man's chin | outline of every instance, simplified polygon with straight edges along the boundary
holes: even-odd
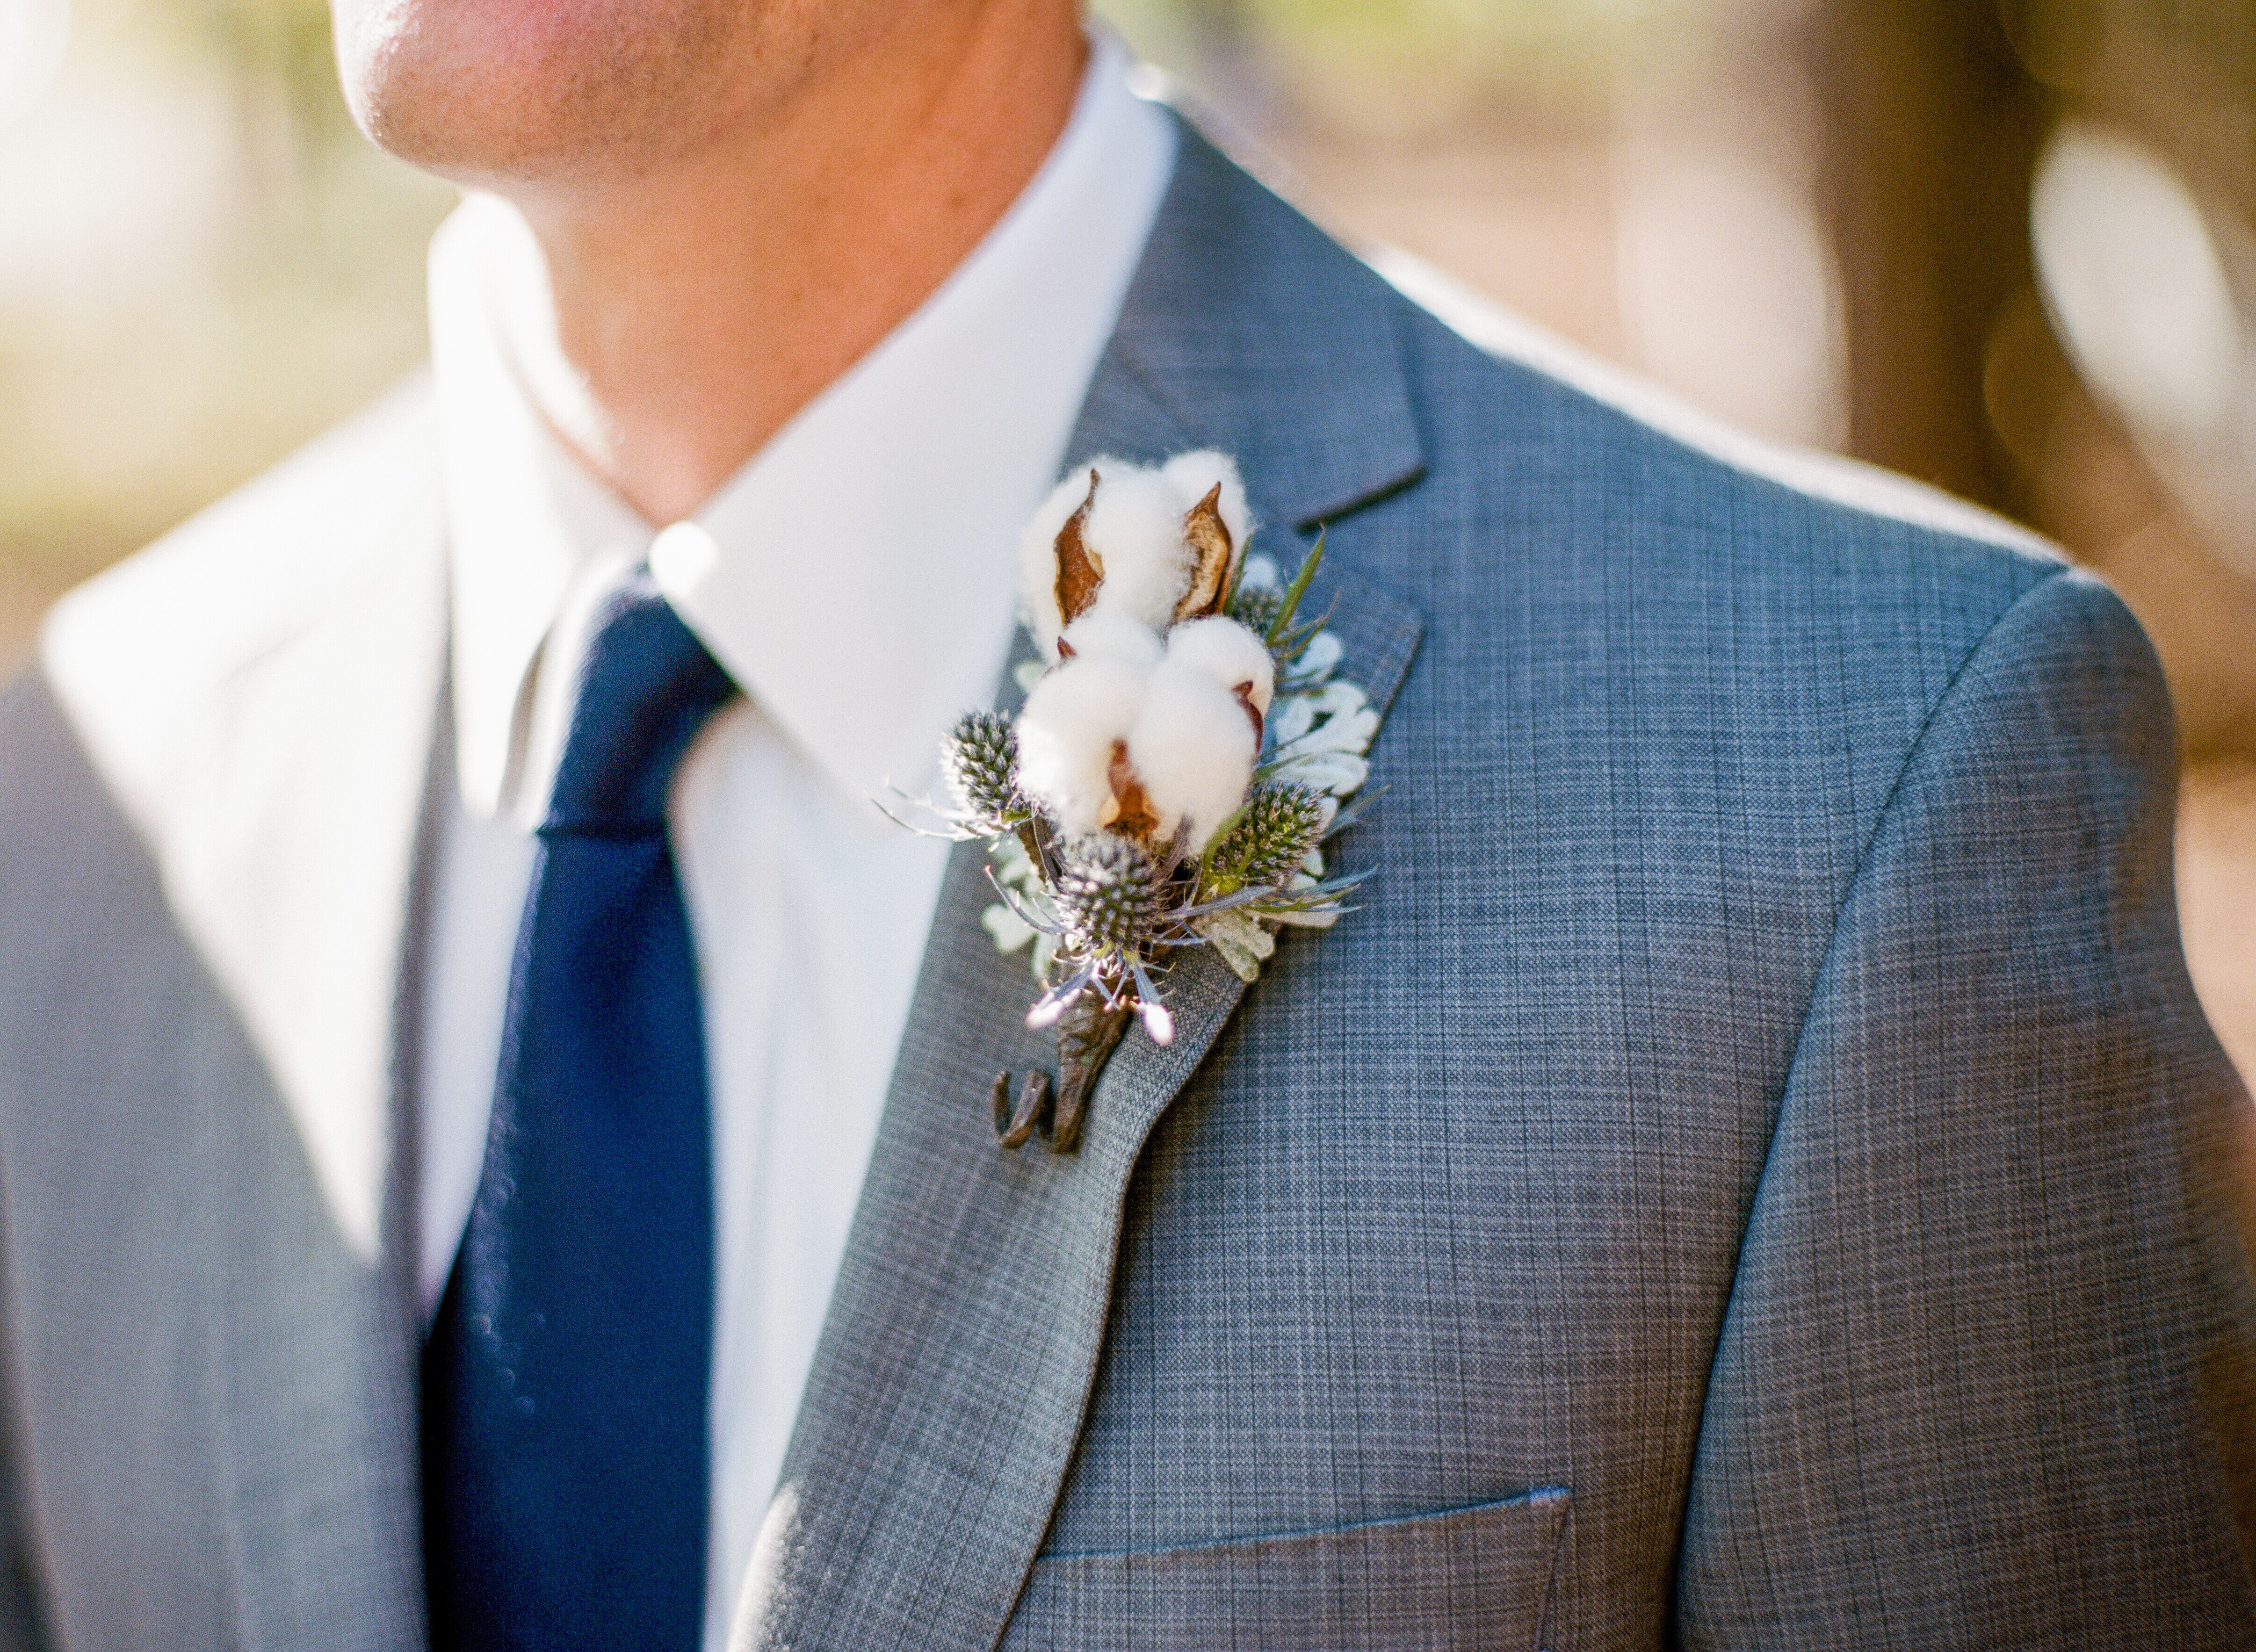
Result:
[[[427,100],[394,95],[387,88],[378,95],[352,100],[353,113],[363,133],[380,149],[418,169],[468,186],[496,186],[550,179],[587,165],[583,146],[575,146],[543,122],[499,123],[488,111],[455,107],[453,100]]]
[[[482,7],[431,0],[393,0],[389,4],[338,7],[336,55],[347,102],[362,130],[381,149],[421,169],[468,185],[537,184],[633,168],[667,144],[685,106],[696,107],[701,74],[711,75],[715,59],[709,15],[698,4],[620,12],[603,5]]]

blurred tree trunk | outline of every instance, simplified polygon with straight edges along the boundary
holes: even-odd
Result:
[[[2016,468],[1992,433],[1984,404],[1983,375],[1990,335],[1998,320],[2033,285],[2027,202],[2034,160],[2050,119],[2050,95],[2021,69],[1992,9],[1979,0],[1826,0],[1813,15],[1811,57],[1827,132],[1824,191],[1844,280],[1850,366],[1850,447],[1854,454],[2016,515],[2027,509]]]

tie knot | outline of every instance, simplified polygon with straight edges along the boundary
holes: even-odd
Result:
[[[736,692],[733,682],[659,593],[647,569],[638,569],[603,600],[591,626],[545,829],[596,833],[662,829],[667,794],[674,770],[702,723]]]

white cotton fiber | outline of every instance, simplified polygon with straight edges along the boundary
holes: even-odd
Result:
[[[1099,607],[1082,615],[1062,632],[1062,640],[1075,658],[1107,658],[1123,661],[1147,671],[1159,664],[1166,647],[1157,632],[1125,614]]]
[[[1161,474],[1171,482],[1181,503],[1178,514],[1188,514],[1218,482],[1222,489],[1218,507],[1236,555],[1243,557],[1252,524],[1245,490],[1236,460],[1230,455],[1216,450],[1198,450],[1176,456],[1163,466]]]
[[[1110,768],[1113,742],[1129,738],[1151,673],[1148,668],[1129,660],[1099,656],[1070,659],[1046,675],[1033,689],[1017,721],[1019,786],[1061,831],[1070,834],[1096,831],[1110,795]]]
[[[1055,643],[1063,621],[1057,604],[1056,537],[1089,495],[1089,468],[1077,467],[1069,472],[1036,510],[1021,532],[1019,550],[1021,616],[1047,660],[1055,658]],[[1097,467],[1117,467],[1120,461],[1107,459],[1096,460]]]
[[[1236,461],[1220,452],[1204,450],[1180,455],[1157,468],[1143,467],[1108,455],[1074,467],[1041,503],[1023,531],[1018,548],[1022,616],[1046,659],[1054,659],[1063,620],[1057,602],[1057,537],[1085,501],[1091,504],[1082,531],[1082,541],[1101,575],[1093,608],[1131,618],[1154,631],[1166,631],[1194,576],[1196,554],[1185,537],[1186,517],[1219,483],[1218,510],[1240,556],[1253,524]],[[1093,502],[1089,491],[1092,469],[1099,478]]]
[[[1174,485],[1160,472],[1128,466],[1107,467],[1083,531],[1084,541],[1103,562],[1103,579],[1096,598],[1097,606],[1123,613],[1157,630],[1166,629],[1189,584],[1193,555],[1184,533],[1185,504]]]
[[[1277,565],[1268,555],[1252,554],[1244,559],[1239,583],[1240,589],[1260,590],[1281,594],[1287,585]]]
[[[1171,837],[1179,822],[1188,822],[1188,848],[1197,853],[1244,800],[1257,756],[1253,724],[1234,692],[1217,683],[1199,663],[1171,654],[1151,676],[1127,742],[1130,760],[1160,818],[1159,836]]]
[[[1274,679],[1274,663],[1266,644],[1247,627],[1229,618],[1217,616],[1187,622],[1171,629],[1167,639],[1167,657],[1201,671],[1219,686],[1233,691],[1244,684],[1255,707],[1265,716],[1272,701]]]

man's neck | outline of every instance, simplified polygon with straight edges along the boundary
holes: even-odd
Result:
[[[585,386],[585,404],[543,409],[592,467],[648,520],[663,524],[691,514],[800,409],[906,320],[976,247],[1040,168],[1072,112],[1088,46],[1071,18],[1038,0],[1006,0],[982,8],[950,39],[903,28],[806,87],[788,104],[652,173],[586,193],[521,195],[518,200],[545,257],[558,346]]]

